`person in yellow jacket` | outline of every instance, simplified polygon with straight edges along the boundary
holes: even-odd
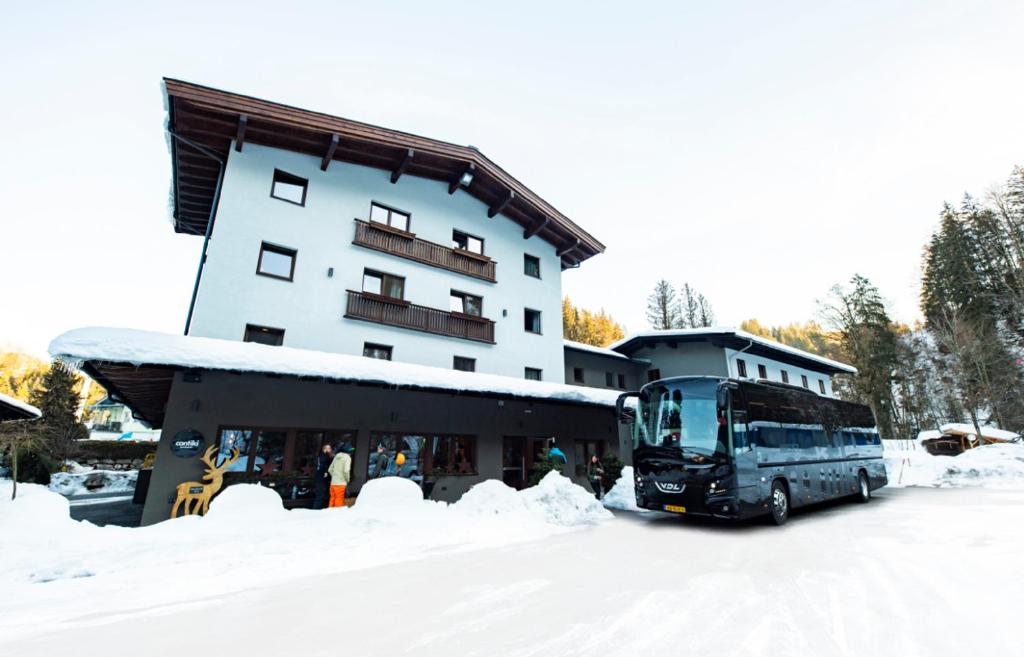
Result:
[[[329,508],[344,507],[345,493],[351,477],[351,467],[352,459],[343,446],[339,446],[337,453],[328,469],[330,479]]]

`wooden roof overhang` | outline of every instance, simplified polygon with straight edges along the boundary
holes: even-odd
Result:
[[[604,251],[604,245],[473,147],[462,146],[173,79],[164,78],[170,130],[226,161],[233,143],[238,150],[251,143],[307,154],[321,159],[321,169],[326,170],[333,160],[388,170],[394,183],[404,174],[446,182],[450,194],[461,188],[485,204],[489,218],[500,213],[524,227],[524,238],[536,235],[554,245],[565,269]],[[218,164],[196,147],[172,137],[173,207],[176,232],[204,234],[216,199]],[[474,175],[469,187],[460,186],[459,181],[467,171]]]

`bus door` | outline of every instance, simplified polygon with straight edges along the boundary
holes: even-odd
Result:
[[[741,389],[733,389],[730,398],[730,419],[733,432],[733,458],[736,475],[740,511],[743,515],[757,512],[760,495],[758,487],[759,479],[759,471],[757,465],[757,457],[751,434],[749,433],[747,405]]]

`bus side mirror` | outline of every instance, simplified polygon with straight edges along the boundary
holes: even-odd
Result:
[[[736,384],[731,382],[727,382],[722,384],[717,388],[716,397],[717,404],[719,408],[727,408],[729,399],[729,391],[738,388]]]
[[[636,416],[636,409],[626,407],[625,403],[628,398],[639,396],[639,392],[627,392],[619,395],[616,401],[616,416],[619,422],[625,424],[631,424],[635,422]]]

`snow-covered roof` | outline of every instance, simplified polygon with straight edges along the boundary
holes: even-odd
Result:
[[[703,328],[648,330],[632,334],[610,345],[609,349],[622,351],[632,343],[646,338],[651,339],[661,339],[677,337],[681,338],[688,337],[694,338],[722,336],[757,345],[763,349],[807,361],[823,365],[829,369],[847,373],[856,373],[857,369],[853,366],[830,359],[757,335],[732,327],[703,327]]]
[[[39,409],[32,405],[14,398],[0,392],[0,420],[35,419],[41,417],[42,413]]]
[[[619,392],[550,382],[533,381],[498,375],[467,372],[335,353],[220,339],[176,335],[132,329],[92,327],[72,330],[54,339],[49,346],[50,355],[62,360],[82,363],[87,361],[171,366],[184,368],[269,373],[299,376],[313,376],[342,381],[358,381],[413,388],[471,392],[543,400],[554,400],[614,407]]]
[[[588,352],[604,356],[630,361],[634,361],[639,359],[633,359],[625,354],[606,347],[600,347],[565,339],[563,342],[565,348]]]
[[[980,429],[983,438],[988,438],[998,440],[1013,440],[1021,437],[1019,434],[989,426],[982,426]],[[973,424],[966,423],[948,423],[940,426],[940,430],[944,434],[969,435],[976,435],[976,430]]]

